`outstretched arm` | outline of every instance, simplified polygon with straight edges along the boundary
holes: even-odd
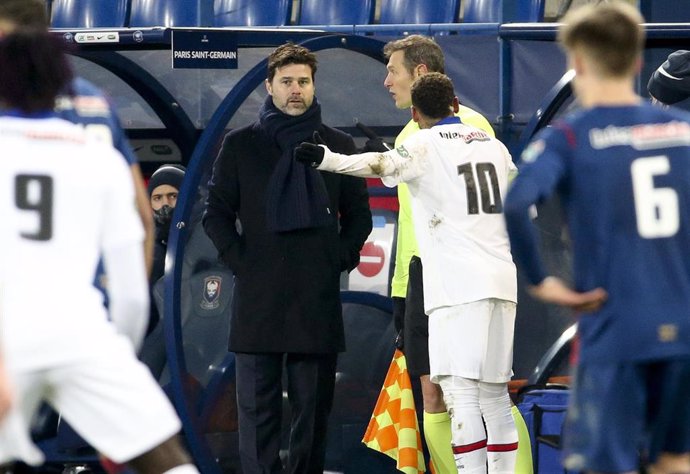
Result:
[[[407,150],[404,146],[385,152],[375,152],[347,155],[332,152],[324,145],[320,145],[304,142],[295,149],[295,159],[307,165],[315,167],[320,170],[361,177],[387,177],[396,178],[400,181],[421,175],[423,158],[424,154],[418,150],[413,153]],[[401,175],[405,169],[405,176]]]

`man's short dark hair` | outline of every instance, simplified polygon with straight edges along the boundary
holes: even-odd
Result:
[[[620,2],[615,3],[587,4],[569,12],[562,20],[564,24],[559,30],[558,39],[567,51],[581,50],[593,63],[602,76],[620,78],[635,74],[638,60],[643,52],[645,42],[644,19],[636,8],[626,3]]]
[[[453,83],[448,76],[435,72],[425,74],[416,79],[411,88],[412,105],[422,114],[427,117],[434,119],[441,119],[447,117],[453,113],[453,104],[455,96]]]
[[[11,23],[21,28],[30,28],[42,30],[46,30],[49,26],[49,20],[46,7],[46,2],[42,0],[0,0],[0,21]]]
[[[309,66],[311,69],[313,81],[317,68],[317,60],[315,54],[305,47],[289,42],[275,49],[268,58],[268,63],[267,78],[270,83],[275,76],[276,70],[290,64],[303,64]]]
[[[401,39],[392,41],[386,44],[383,51],[386,59],[389,59],[392,54],[397,51],[404,51],[403,62],[405,67],[410,74],[419,64],[424,64],[429,72],[434,72],[445,73],[445,65],[443,52],[440,47],[432,38],[420,35],[411,35]]]

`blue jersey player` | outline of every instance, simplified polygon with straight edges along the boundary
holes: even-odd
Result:
[[[590,472],[637,472],[640,452],[654,473],[690,473],[690,232],[690,116],[676,110],[664,110],[644,102],[633,89],[644,43],[643,18],[627,3],[588,5],[569,14],[558,36],[576,73],[574,90],[582,109],[542,132],[523,153],[521,169],[506,199],[505,212],[514,257],[529,281],[531,294],[547,302],[569,306],[582,311],[578,324],[580,353],[565,433],[565,466]],[[538,242],[527,209],[558,193],[565,210],[573,248],[574,290],[558,279],[547,275],[538,254]]]

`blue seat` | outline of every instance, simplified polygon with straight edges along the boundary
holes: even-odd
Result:
[[[298,22],[299,25],[344,25],[367,24],[373,23],[375,8],[375,2],[372,0],[352,0],[348,1],[336,0],[301,0]]]
[[[502,16],[502,8],[500,0],[463,0],[464,9],[463,18],[463,22],[468,23],[496,23],[501,22]]]
[[[127,7],[128,0],[52,0],[52,5],[48,5],[51,10],[51,26],[54,28],[89,28],[112,27],[122,27],[126,26]]]
[[[229,26],[278,26],[289,25],[292,11],[292,0],[215,0],[213,6],[214,22],[214,26],[218,27]]]
[[[131,10],[129,20],[129,27],[153,27],[157,26],[170,27],[205,27],[212,26],[213,0],[131,0]]]
[[[381,24],[408,24],[441,23],[452,23],[457,21],[459,6],[458,0],[381,0],[380,21]]]
[[[544,13],[546,0],[518,0],[515,22],[540,22],[544,21]]]
[[[545,0],[518,0],[512,4],[513,10],[509,12],[510,18],[503,17],[503,0],[462,0],[464,9],[462,21],[466,23],[490,23],[513,22],[540,22],[544,20]]]

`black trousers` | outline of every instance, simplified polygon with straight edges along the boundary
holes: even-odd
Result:
[[[287,375],[287,390],[291,413],[287,474],[322,474],[324,469],[328,417],[332,406],[337,358],[337,353],[329,354],[236,353],[236,381],[238,408],[240,458],[244,474],[271,474],[283,472],[279,455],[282,427],[282,378],[284,365]]]

